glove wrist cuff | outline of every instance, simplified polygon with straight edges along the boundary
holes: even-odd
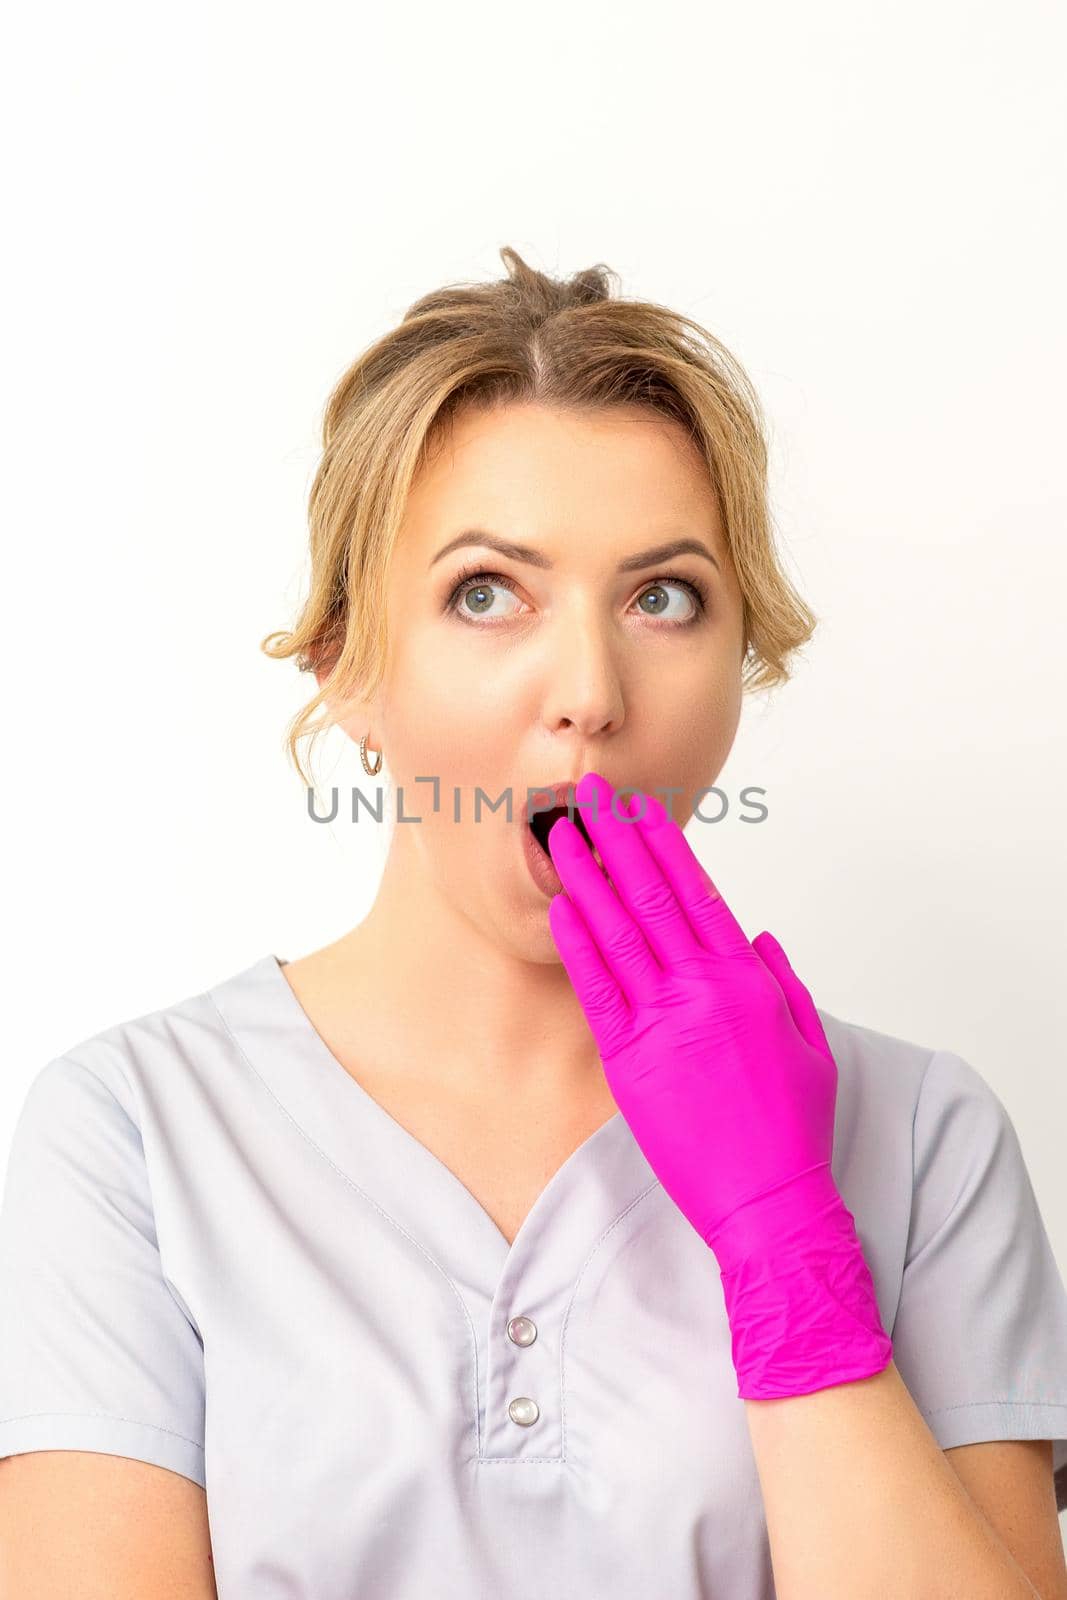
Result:
[[[890,1363],[893,1344],[882,1328],[873,1282],[852,1217],[835,1186],[827,1162],[735,1211],[708,1241],[718,1256],[740,1399],[787,1398],[877,1374]]]
[[[852,1218],[837,1188],[828,1161],[823,1161],[745,1200],[704,1235],[705,1241],[715,1254],[723,1273],[737,1269],[745,1260],[789,1257],[801,1247],[855,1238]]]

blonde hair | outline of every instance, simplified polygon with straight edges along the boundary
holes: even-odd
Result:
[[[459,407],[487,410],[513,403],[537,403],[561,410],[639,404],[681,422],[707,460],[744,605],[743,690],[772,688],[788,680],[788,658],[811,638],[818,621],[779,565],[767,493],[767,448],[760,400],[741,365],[715,337],[684,315],[655,303],[617,296],[617,275],[602,263],[560,281],[532,268],[511,247],[503,247],[506,279],[444,286],[416,300],[398,325],[369,346],[344,373],[327,400],[322,423],[323,452],[309,495],[311,588],[293,629],[266,635],[259,648],[274,660],[297,656],[299,669],[326,672],[317,694],[295,715],[284,737],[289,757],[307,783],[298,741],[316,738],[338,720],[344,702],[371,695],[382,680],[386,659],[386,577],[410,485]]]

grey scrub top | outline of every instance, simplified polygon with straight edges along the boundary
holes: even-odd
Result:
[[[16,1122],[0,1213],[0,1456],[39,1450],[91,1450],[154,1462],[205,1486],[219,1600],[414,1600],[491,1595],[497,1600],[580,1594],[594,1600],[770,1600],[774,1593],[766,1525],[715,1258],[657,1181],[620,1112],[593,1133],[550,1179],[511,1245],[460,1180],[358,1085],[317,1034],[272,954],[207,991],[99,1032],[38,1069]],[[1067,1499],[1067,1298],[1011,1120],[996,1094],[966,1060],[819,1013],[840,1072],[831,1170],[857,1226],[899,1370],[940,1447],[993,1439],[1053,1439],[1061,1507]]]

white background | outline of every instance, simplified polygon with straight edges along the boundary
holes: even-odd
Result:
[[[1067,1270],[1064,924],[1064,370],[1064,12],[1050,3],[860,6],[840,0],[748,5],[390,7],[195,3],[171,8],[105,3],[21,8],[9,23],[4,82],[4,434],[6,1053],[0,1084],[0,1150],[36,1069],[100,1028],[190,995],[270,952],[295,959],[358,922],[373,898],[384,841],[369,828],[315,826],[281,740],[307,682],[257,650],[262,636],[293,621],[305,578],[305,509],[326,393],[360,349],[439,283],[501,276],[503,244],[552,273],[608,262],[627,293],[665,302],[706,324],[749,368],[771,422],[774,510],[790,573],[823,621],[791,686],[748,707],[721,786],[766,788],[768,823],[690,828],[690,836],[750,934],[772,928],[820,1005],[847,1019],[965,1055],[998,1092],[1014,1119],[1061,1270]],[[362,778],[354,750],[329,746],[318,770],[346,787]]]

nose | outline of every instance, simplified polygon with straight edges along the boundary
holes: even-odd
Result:
[[[557,633],[550,656],[543,702],[543,722],[550,732],[573,729],[585,738],[617,732],[622,726],[625,714],[622,680],[608,642],[595,626],[571,626],[567,640],[561,641]]]

